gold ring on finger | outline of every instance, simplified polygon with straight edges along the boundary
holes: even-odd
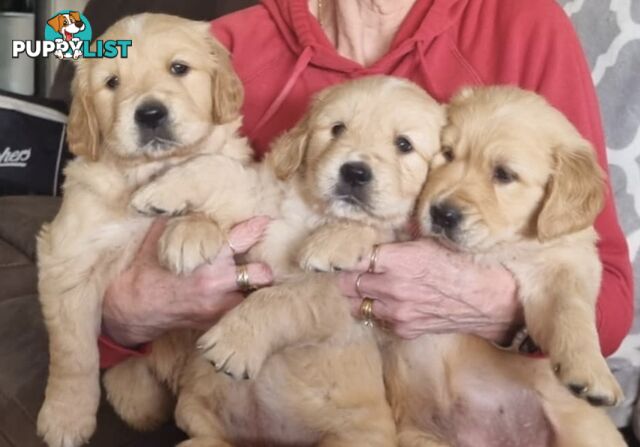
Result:
[[[240,291],[246,292],[252,290],[252,285],[251,285],[247,265],[236,265],[236,283]]]
[[[367,272],[371,273],[375,273],[375,269],[378,256],[380,247],[379,245],[374,245],[373,249],[370,256],[370,261],[369,266]]]
[[[356,277],[355,284],[355,288],[358,295],[358,297],[363,298],[365,298],[364,297],[361,291],[361,280],[364,274],[365,273],[359,273]]]
[[[374,301],[373,299],[366,297],[362,301],[360,308],[360,311],[363,322],[364,325],[368,327],[373,327],[374,323],[373,307]]]

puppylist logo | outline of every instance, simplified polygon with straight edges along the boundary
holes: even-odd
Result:
[[[59,59],[72,59],[76,60],[81,57],[88,58],[114,58],[119,56],[124,58],[128,57],[128,49],[132,44],[132,40],[97,40],[91,46],[92,31],[90,23],[81,12],[70,10],[61,10],[49,19],[45,27],[44,41],[38,40],[29,41],[19,40],[12,40],[12,57],[17,58],[23,55],[31,58],[42,57],[47,57],[52,54]]]

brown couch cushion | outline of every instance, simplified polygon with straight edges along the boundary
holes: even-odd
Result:
[[[52,220],[59,208],[61,200],[55,197],[41,196],[6,196],[0,198],[0,238],[18,250],[31,260],[35,260],[35,237],[43,223]]]
[[[0,239],[0,302],[5,299],[23,295],[35,293],[37,277],[35,264],[21,252],[11,245]]]
[[[37,278],[35,262],[36,241],[35,237],[43,223],[52,219],[59,208],[60,201],[58,198],[39,196],[7,196],[0,199],[0,301],[10,298],[36,293],[37,287]]]
[[[0,447],[45,447],[36,434],[36,425],[37,416],[44,394],[48,363],[46,331],[43,326],[39,303],[36,295],[29,295],[5,300],[0,303]],[[156,447],[173,446],[184,436],[172,425],[168,425],[153,433],[147,434],[136,432],[127,428],[112,411],[110,406],[103,400],[99,410],[98,428],[89,445],[97,447]]]

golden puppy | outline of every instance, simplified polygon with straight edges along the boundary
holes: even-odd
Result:
[[[253,208],[253,214],[268,214],[274,219],[262,243],[249,253],[250,258],[267,262],[274,270],[278,284],[255,292],[198,340],[203,355],[194,354],[186,367],[181,382],[176,413],[177,422],[192,438],[184,446],[270,445],[387,446],[395,444],[395,426],[385,395],[379,351],[368,329],[350,318],[347,300],[342,297],[331,279],[323,274],[302,274],[298,264],[318,270],[331,270],[356,263],[376,242],[393,240],[409,219],[426,175],[429,161],[439,148],[439,132],[445,118],[442,108],[418,87],[407,81],[386,77],[371,77],[350,82],[322,91],[300,123],[280,138],[259,170],[259,180],[253,190],[253,200],[246,198],[240,202]],[[172,183],[192,179],[204,195],[189,194],[190,205],[203,203],[203,209],[215,209],[220,194],[206,177],[207,170],[200,164],[201,175],[177,176],[182,168],[175,169],[145,187],[143,208],[175,212],[186,207],[176,199]],[[309,328],[309,342],[278,352],[279,347],[305,339],[304,328]],[[220,212],[207,212],[219,220]],[[315,334],[326,329],[324,338]]]
[[[534,359],[502,351],[475,337],[456,335],[424,336],[412,341],[395,342],[385,350],[385,375],[402,445],[465,446],[492,445],[527,446],[619,446],[626,445],[604,413],[573,397],[573,393],[595,405],[613,405],[620,401],[623,394],[601,355],[595,323],[595,304],[600,284],[601,267],[596,249],[596,234],[592,226],[603,202],[603,175],[592,148],[562,114],[538,95],[511,87],[465,89],[452,100],[448,110],[448,123],[442,131],[442,152],[436,156],[417,211],[424,234],[436,238],[447,246],[470,254],[478,263],[506,265],[516,279],[529,334],[549,359]]]
[[[68,125],[70,148],[78,157],[67,166],[63,205],[54,221],[42,229],[38,239],[39,289],[44,319],[49,335],[50,365],[45,400],[38,418],[38,430],[49,446],[77,446],[87,441],[95,429],[100,390],[99,379],[97,337],[100,331],[102,299],[107,286],[130,262],[152,220],[137,213],[130,206],[132,194],[157,176],[203,155],[220,159],[220,167],[210,175],[232,182],[236,171],[243,171],[252,156],[246,141],[236,135],[242,98],[241,84],[232,70],[226,50],[210,37],[208,24],[162,15],[145,14],[126,18],[111,27],[102,38],[109,39],[132,39],[134,43],[127,59],[84,59],[78,64],[73,86],[73,98]],[[134,369],[136,383],[111,396],[117,403],[128,394],[152,397],[146,403],[156,409],[155,419],[137,421],[140,426],[151,426],[172,410],[171,397],[162,390],[147,366],[142,361]],[[211,228],[206,240],[212,241],[198,257],[198,263],[219,249],[214,243],[221,240],[218,228]],[[181,258],[171,260],[170,249],[161,258],[177,270],[189,270]],[[179,231],[184,221],[177,219],[170,223],[167,232]],[[136,421],[136,410],[129,408],[130,417]],[[163,239],[169,245],[170,237]]]
[[[274,433],[280,429],[281,444],[299,445],[300,432],[291,436],[291,427],[312,427],[330,436],[320,437],[308,433],[309,444],[321,439],[321,445],[473,446],[572,447],[623,446],[622,438],[604,412],[575,397],[555,376],[549,361],[506,352],[478,338],[458,335],[428,335],[408,342],[354,324],[346,304],[332,283],[319,276],[308,276],[256,292],[199,340],[206,357],[234,377],[256,378],[252,385],[236,384],[239,390],[252,390],[261,410],[253,415]],[[450,122],[444,132],[445,150],[438,156],[424,190],[419,212],[426,235],[435,233],[453,247],[474,253],[479,263],[504,262],[518,279],[531,333],[561,366],[557,371],[564,383],[595,403],[612,404],[621,396],[597,349],[593,305],[598,287],[599,266],[591,224],[598,211],[602,182],[591,148],[561,114],[534,94],[510,88],[463,92],[450,106]],[[391,240],[383,225],[373,225],[375,213],[365,212],[317,229],[300,246],[301,266],[317,270],[352,267],[373,248],[365,244]],[[203,401],[215,378],[207,374],[204,360],[196,358],[187,368],[186,378],[192,386],[181,390],[176,419],[196,439],[193,445],[226,445],[219,435],[239,420],[252,427],[250,421],[221,410],[229,396],[216,392]],[[383,408],[378,402],[379,385],[373,378],[383,364],[386,390],[398,428],[397,438],[389,439]],[[315,133],[303,141],[306,157],[288,157],[300,170],[302,185],[313,179],[320,164],[313,163]],[[567,218],[554,230],[539,220],[552,211],[555,201],[562,201]],[[369,97],[367,109],[379,114],[372,122],[389,124],[388,107]],[[583,200],[576,201],[566,182],[579,182]],[[431,206],[440,207],[445,198],[460,212],[437,212]],[[240,438],[238,431],[222,439],[246,442],[256,437]],[[564,337],[564,352],[548,341]],[[376,337],[382,358],[372,354]],[[539,313],[545,302],[557,306]],[[361,406],[363,396],[369,396],[368,407]],[[456,218],[459,229],[446,227]],[[357,135],[366,143],[369,132]],[[523,186],[509,185],[516,177]],[[286,430],[279,424],[286,415]],[[576,287],[587,288],[575,296]]]

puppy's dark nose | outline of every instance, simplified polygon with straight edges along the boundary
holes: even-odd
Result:
[[[446,230],[453,230],[458,226],[462,219],[462,214],[459,209],[445,202],[433,205],[430,208],[430,213],[432,224]]]
[[[164,125],[168,116],[168,110],[162,103],[154,101],[144,103],[139,106],[138,107],[135,112],[135,121],[140,127],[154,129]]]
[[[373,177],[371,169],[366,163],[360,162],[350,162],[342,165],[340,169],[340,176],[342,181],[354,187],[357,187],[365,185],[371,181]]]

